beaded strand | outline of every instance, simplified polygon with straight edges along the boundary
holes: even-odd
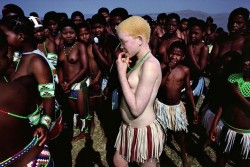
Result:
[[[143,62],[148,55],[151,51],[148,51],[142,58],[138,60],[136,64],[131,68],[130,66],[129,68],[129,64],[125,63],[128,65],[129,71],[127,72],[127,76],[129,74],[138,68]]]
[[[66,54],[66,46],[64,44],[63,51],[63,52],[66,57],[68,57],[74,47],[77,43],[76,41],[70,48]]]

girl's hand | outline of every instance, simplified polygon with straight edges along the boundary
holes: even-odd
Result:
[[[119,74],[122,75],[126,74],[127,70],[128,66],[129,68],[130,59],[127,55],[127,53],[125,52],[121,52],[118,56],[117,61],[116,59],[117,69]]]

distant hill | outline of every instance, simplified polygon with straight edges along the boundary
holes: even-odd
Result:
[[[212,14],[199,11],[185,10],[181,10],[183,11],[179,11],[167,12],[167,14],[172,13],[177,13],[182,18],[186,18],[195,17],[199,19],[201,19],[205,21],[208,16],[210,16],[214,19],[214,23],[217,24],[218,27],[222,27],[226,32],[227,30],[227,22],[229,14],[230,13],[220,13]],[[149,13],[148,15],[152,17],[152,19],[156,20],[158,13]],[[137,14],[142,16],[145,15],[147,14]]]

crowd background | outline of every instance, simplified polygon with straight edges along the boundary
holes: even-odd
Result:
[[[49,65],[56,85],[56,98],[63,111],[63,126],[60,135],[49,142],[50,151],[57,167],[72,163],[71,151],[73,147],[83,147],[79,154],[73,150],[73,157],[76,156],[76,166],[84,162],[85,158],[90,156],[84,155],[84,151],[93,153],[95,158],[89,162],[101,166],[99,156],[103,157],[92,149],[96,139],[100,140],[101,134],[105,135],[104,139],[107,163],[112,166],[113,145],[121,119],[117,107],[119,100],[113,99],[113,93],[119,92],[119,84],[114,62],[119,52],[120,41],[117,37],[115,27],[121,22],[132,15],[125,8],[119,7],[110,10],[103,6],[90,18],[86,18],[81,11],[75,11],[69,16],[64,12],[48,11],[44,16],[40,16],[34,11],[29,13],[29,18],[35,29],[34,33],[37,46],[45,55],[53,66]],[[185,104],[189,124],[186,138],[188,145],[181,145],[181,151],[175,150],[182,158],[183,166],[187,166],[186,158],[198,158],[201,166],[214,164],[214,160],[206,158],[205,148],[211,144],[217,154],[217,144],[202,138],[205,136],[210,137],[208,128],[213,122],[208,125],[204,118],[208,109],[215,115],[223,102],[218,98],[223,96],[222,88],[225,80],[221,78],[234,72],[240,72],[239,66],[228,66],[232,72],[228,74],[226,66],[232,60],[236,56],[249,56],[247,45],[249,33],[249,10],[242,7],[234,9],[226,19],[228,30],[218,27],[210,15],[204,19],[194,16],[187,18],[182,18],[176,13],[160,13],[155,20],[147,14],[142,16],[151,27],[151,37],[149,43],[152,53],[161,63],[163,77],[176,67],[172,64],[181,63],[170,56],[174,50],[172,44],[179,41],[185,44],[186,49],[176,44],[177,48],[182,49],[183,55],[183,65],[188,67],[190,78],[185,79],[185,86],[178,87],[175,96],[180,97]],[[167,89],[161,89],[167,93],[160,92],[158,97],[162,102],[169,103],[173,102],[169,98]],[[171,129],[166,146],[174,149],[172,134],[177,130]],[[18,65],[13,60],[13,65],[9,68],[7,73],[10,79],[16,77],[12,70]],[[167,154],[163,154],[159,166],[169,165]],[[18,8],[10,8],[6,10],[3,8],[3,13],[16,12]],[[194,94],[190,95],[189,79],[193,82],[192,89]],[[32,45],[31,35],[26,45]],[[100,122],[100,129],[95,127],[95,122]],[[74,143],[82,140],[86,140],[79,145]],[[15,52],[8,52],[11,59]],[[203,104],[200,104],[202,97],[206,97]],[[94,138],[95,133],[100,133],[99,137]],[[217,84],[221,84],[221,90],[217,88]],[[198,125],[198,118],[197,111],[200,118]],[[73,133],[80,129],[78,134]],[[209,84],[214,87],[209,88]],[[163,149],[168,152],[168,148]],[[53,57],[56,53],[57,58]],[[129,164],[132,166],[137,164]]]

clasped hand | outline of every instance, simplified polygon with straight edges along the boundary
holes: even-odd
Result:
[[[129,56],[128,57],[126,52],[121,52],[118,56],[117,60],[116,61],[118,73],[122,74],[126,74],[127,70],[129,67],[130,61],[131,63]]]

